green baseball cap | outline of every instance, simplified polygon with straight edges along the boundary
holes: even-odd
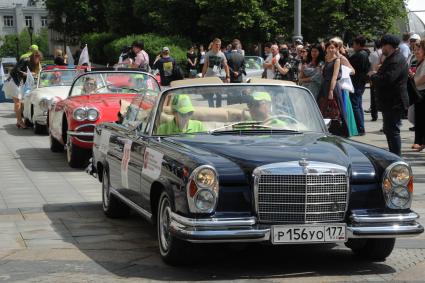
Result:
[[[30,49],[32,52],[37,51],[39,50],[38,46],[34,44],[30,46]]]
[[[258,101],[266,101],[270,102],[272,101],[271,98],[270,94],[266,92],[255,92],[251,94],[253,98],[253,100]]]
[[[189,95],[185,94],[178,94],[180,95],[175,95],[172,100],[172,110],[180,113],[185,114],[190,112],[194,112],[194,109],[191,102]]]

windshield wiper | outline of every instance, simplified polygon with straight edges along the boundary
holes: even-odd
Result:
[[[208,131],[209,133],[213,133],[218,131],[223,130],[230,127],[234,130],[255,129],[272,129],[272,127],[264,125],[261,125],[262,122],[260,121],[239,121],[241,122],[237,122],[227,125]]]

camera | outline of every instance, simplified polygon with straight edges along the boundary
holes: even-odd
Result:
[[[284,50],[280,50],[281,59],[280,63],[287,69],[289,70],[287,74],[283,77],[284,80],[288,80],[296,82],[298,78],[298,65],[299,65],[301,61],[290,55],[289,50],[283,49]]]

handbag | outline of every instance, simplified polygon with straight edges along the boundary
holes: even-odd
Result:
[[[5,98],[9,99],[16,98],[21,98],[21,91],[19,86],[17,86],[12,78],[7,79],[4,84],[2,89],[5,95]]]
[[[407,89],[409,101],[409,105],[413,105],[414,104],[422,101],[423,99],[423,92],[419,91],[417,88],[414,80],[413,77],[408,77],[407,84]]]
[[[325,118],[333,120],[341,120],[341,115],[336,99],[329,99],[326,97],[321,97],[319,103],[319,107],[322,114],[323,118]]]
[[[339,82],[342,89],[352,93],[354,93],[354,88],[350,75],[351,69],[341,64],[342,74],[341,78]]]

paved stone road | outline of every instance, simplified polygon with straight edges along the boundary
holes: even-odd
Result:
[[[0,106],[0,282],[93,282],[188,281],[253,282],[375,282],[392,281],[425,282],[425,236],[398,240],[394,252],[384,263],[372,263],[363,261],[355,257],[343,246],[336,245],[322,246],[287,246],[273,247],[262,245],[253,245],[246,249],[242,246],[228,245],[204,245],[197,251],[190,252],[187,256],[196,259],[190,266],[175,268],[163,265],[158,254],[154,229],[141,218],[136,215],[124,220],[113,220],[105,218],[100,207],[100,183],[80,170],[70,169],[66,164],[64,154],[51,153],[48,147],[48,138],[44,136],[34,136],[30,130],[19,130],[15,127],[11,104],[3,102]],[[412,142],[413,133],[408,131],[409,123],[405,121],[403,127],[404,158],[412,164],[416,179],[414,209],[425,216],[425,153],[414,153],[408,147]],[[368,134],[364,137],[356,137],[355,140],[386,147],[385,137],[379,132],[381,121],[367,124]]]

